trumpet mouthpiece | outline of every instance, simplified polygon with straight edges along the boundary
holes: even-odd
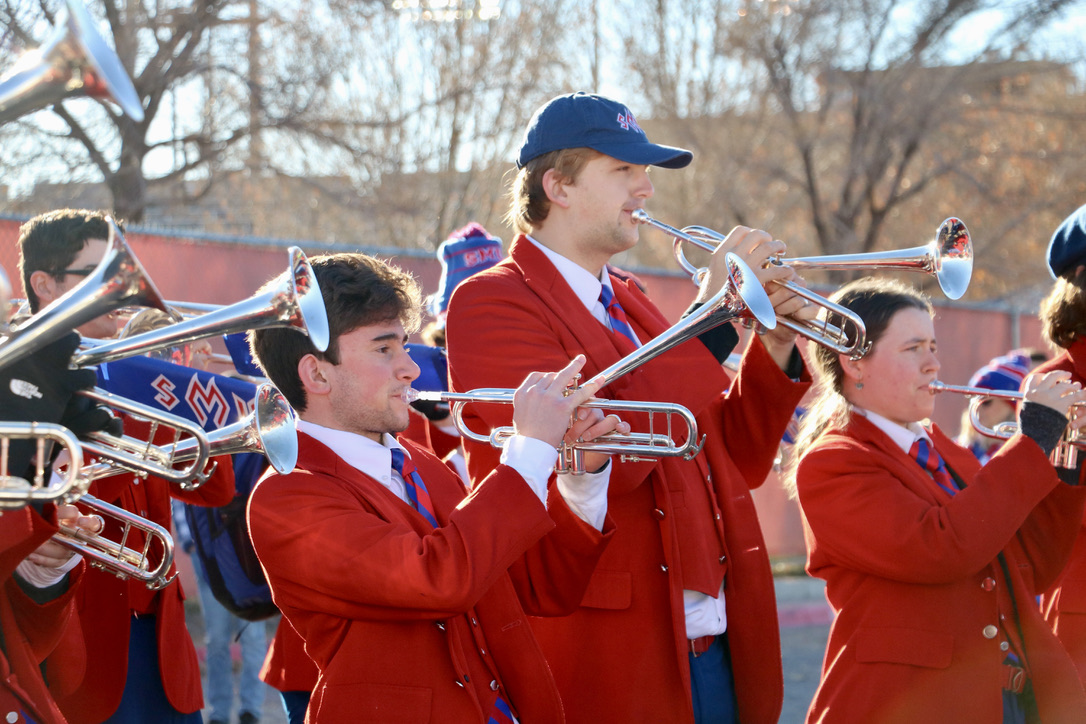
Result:
[[[420,393],[421,392],[417,390],[409,387],[403,390],[402,394],[402,398],[405,403],[409,404],[419,399]]]

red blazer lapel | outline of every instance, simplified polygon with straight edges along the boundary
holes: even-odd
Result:
[[[297,468],[337,478],[357,487],[365,494],[361,497],[362,503],[387,520],[402,519],[423,535],[434,529],[429,522],[417,511],[378,481],[352,467],[321,442],[303,432],[299,432],[299,452]],[[436,517],[440,525],[447,519],[448,508],[443,508],[434,500]],[[416,447],[411,450],[413,462],[419,454]],[[430,485],[426,473],[419,471],[430,490]]]
[[[547,257],[526,238],[522,236],[515,239],[510,250],[510,258],[521,270],[526,286],[544,302],[549,309],[560,315],[562,321],[584,350],[590,364],[585,368],[588,374],[605,368],[626,355],[626,351],[613,333],[602,325],[575,296],[572,290]],[[639,336],[643,333],[635,327]]]

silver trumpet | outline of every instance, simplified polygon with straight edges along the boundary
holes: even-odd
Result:
[[[83,466],[82,446],[73,433],[59,424],[34,422],[0,422],[0,509],[16,509],[32,503],[63,503],[72,501],[86,492],[86,482],[81,478],[80,471]],[[36,449],[34,475],[31,480],[10,473],[8,462],[9,444],[11,439],[28,439],[36,441]],[[67,451],[70,462],[64,475],[53,476],[47,463],[53,442]]]
[[[681,405],[670,403],[590,399],[581,407],[619,411],[648,412],[649,431],[625,435],[609,433],[591,441],[563,442],[559,448],[559,461],[555,472],[578,475],[585,473],[583,456],[586,451],[618,455],[622,461],[639,461],[664,457],[681,457],[688,460],[696,456],[704,445],[705,437],[698,439],[697,423],[692,413]],[[405,401],[421,400],[450,403],[452,419],[457,429],[464,437],[500,448],[515,432],[512,426],[499,427],[484,435],[472,430],[463,419],[463,408],[468,402],[512,404],[515,390],[506,388],[481,388],[464,393],[409,390],[405,393]],[[662,430],[655,429],[655,417],[663,414]],[[676,418],[681,422],[681,427],[672,421]],[[676,437],[683,438],[685,442],[676,442]]]
[[[298,445],[295,413],[281,393],[269,384],[261,384],[257,390],[253,411],[234,423],[211,431],[201,431],[201,436],[194,435],[166,446],[154,447],[144,443],[142,452],[149,451],[148,456],[161,465],[168,467],[184,462],[193,461],[192,465],[184,469],[184,474],[191,474],[195,483],[181,482],[182,489],[193,489],[207,480],[214,468],[203,473],[208,457],[254,452],[264,454],[274,469],[281,473],[292,471],[297,461]],[[103,463],[85,468],[83,472],[93,480],[126,472],[132,468],[115,461],[112,465]],[[158,472],[152,472],[159,477],[164,477]]]
[[[964,223],[959,219],[951,217],[944,220],[937,230],[934,238],[925,245],[894,251],[791,258],[786,257],[775,259],[774,263],[787,264],[796,269],[851,270],[887,269],[901,271],[916,271],[935,276],[942,291],[949,299],[956,300],[963,296],[969,286],[973,264],[973,253],[970,234]]]
[[[25,114],[51,105],[67,97],[80,95],[101,99],[108,99],[116,103],[129,118],[138,123],[144,121],[144,111],[138,95],[121,62],[96,31],[93,20],[78,0],[66,0],[66,12],[59,17],[53,33],[41,47],[24,55],[0,82],[0,123],[13,120]]]
[[[985,388],[952,385],[936,380],[928,384],[929,390],[934,393],[950,392],[970,397],[968,409],[972,426],[979,433],[987,437],[1006,440],[1018,433],[1019,429],[1017,422],[1011,421],[1003,421],[990,428],[981,422],[979,414],[980,405],[987,399],[1001,399],[1019,402],[1025,398],[1022,392],[993,390]],[[1055,467],[1076,468],[1078,448],[1086,448],[1086,442],[1080,430],[1073,430],[1069,426],[1049,458]],[[1070,420],[1086,413],[1082,405],[1073,405],[1069,413]]]
[[[129,305],[151,306],[168,312],[161,295],[126,242],[123,235],[113,219],[107,217],[109,232],[107,252],[93,272],[73,288],[21,324],[15,325],[6,341],[0,342],[0,367],[25,357],[55,341],[73,329],[102,315]]]
[[[80,474],[87,482],[127,472],[143,477],[151,475],[179,485],[183,490],[194,490],[205,481],[200,475],[206,466],[210,455],[210,444],[207,433],[195,422],[96,388],[92,390],[82,390],[77,393],[109,407],[149,421],[151,425],[147,441],[124,435],[116,436],[101,432],[90,432],[81,443],[84,450],[108,461],[85,466]],[[173,442],[156,447],[151,443],[160,425],[174,430]],[[177,452],[183,446],[189,453],[183,458],[178,457]],[[178,463],[190,461],[190,465],[179,470],[175,467]]]
[[[89,565],[114,574],[119,578],[137,580],[145,583],[150,590],[159,590],[169,584],[176,575],[169,576],[174,556],[174,545],[172,537],[166,529],[157,524],[89,495],[84,495],[79,502],[106,521],[114,521],[120,525],[120,541],[115,541],[100,534],[93,534],[78,528],[62,526],[53,537],[54,541],[75,551],[85,557]],[[133,530],[143,533],[143,543],[138,547],[130,547],[128,543]]]
[[[183,344],[199,339],[257,328],[276,327],[293,328],[309,336],[314,346],[321,351],[326,350],[329,339],[328,321],[323,299],[314,274],[303,252],[297,246],[289,249],[289,267],[283,276],[248,299],[216,309],[200,316],[130,337],[103,342],[73,354],[72,363],[78,367],[94,365]]]
[[[808,321],[796,320],[786,316],[774,315],[777,323],[817,343],[842,354],[847,354],[854,359],[862,357],[869,348],[866,339],[866,330],[863,320],[851,310],[830,301],[798,284],[778,281],[777,283],[787,288],[797,295],[813,303],[825,311],[825,315],[819,319]],[[707,272],[705,268],[697,268],[687,260],[682,250],[682,244],[686,242],[710,251],[715,251],[726,237],[722,233],[700,226],[690,226],[678,229],[655,219],[642,209],[633,211],[633,218],[640,223],[652,226],[673,237],[675,257],[686,272],[691,274],[694,281],[699,284]],[[831,313],[841,320],[840,327],[830,322],[830,318]],[[785,264],[796,260],[784,260]]]

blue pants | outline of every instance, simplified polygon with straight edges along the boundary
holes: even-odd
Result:
[[[311,692],[307,691],[282,691],[280,694],[285,713],[289,724],[304,724],[306,712],[311,696]]]
[[[248,712],[259,718],[268,686],[258,679],[268,646],[264,622],[247,622],[232,614],[217,601],[205,579],[201,568],[197,564],[196,569],[201,606],[205,627],[207,681],[206,698],[210,711],[209,720],[230,722],[234,693],[233,664],[230,649],[231,642],[236,639],[239,643],[241,652],[241,667],[238,683],[239,713]]]
[[[164,691],[159,663],[156,629],[156,620],[154,616],[132,616],[126,680],[121,702],[118,708],[103,724],[146,724],[151,721],[160,724],[202,724],[202,716],[199,711],[189,714],[180,713],[170,704]]]
[[[726,633],[718,636],[710,648],[698,657],[689,654],[691,678],[691,689],[695,724],[738,724],[739,720]]]

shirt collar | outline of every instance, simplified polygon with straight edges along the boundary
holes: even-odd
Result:
[[[542,244],[527,234],[527,239],[546,256],[570,287],[576,296],[588,310],[592,311],[599,302],[602,286],[607,285],[613,293],[610,277],[605,266],[602,275],[602,280],[576,263]]]
[[[905,426],[900,425],[877,413],[854,406],[854,410],[865,417],[873,424],[889,436],[893,442],[905,452],[909,454],[913,444],[919,438],[927,439],[930,443],[930,438],[923,426],[916,422],[912,422]]]
[[[409,458],[411,454],[399,444],[395,437],[387,433],[383,434],[381,442],[377,442],[367,437],[346,431],[325,427],[299,418],[297,423],[298,431],[306,433],[328,447],[347,464],[366,475],[379,480],[387,479],[391,470],[391,448],[402,449]]]

